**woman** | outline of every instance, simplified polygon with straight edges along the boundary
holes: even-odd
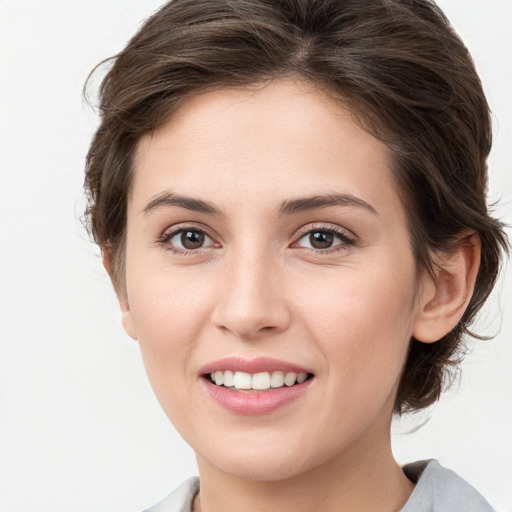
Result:
[[[400,468],[390,450],[391,415],[427,408],[439,398],[449,368],[457,359],[464,334],[493,287],[507,240],[500,224],[488,214],[485,201],[486,161],[491,145],[489,109],[468,52],[435,4],[429,1],[249,0],[174,0],[152,16],[118,56],[100,88],[102,121],[88,153],[86,182],[91,227],[118,296],[126,332],[139,342],[149,378],[163,409],[197,455],[200,479],[189,481],[151,511],[170,510],[338,510],[492,510],[471,486],[433,461]]]

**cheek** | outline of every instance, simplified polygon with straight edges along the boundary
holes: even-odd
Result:
[[[174,273],[160,271],[153,273],[145,272],[135,276],[128,291],[131,312],[146,371],[157,396],[166,410],[165,404],[174,400],[179,400],[180,393],[170,393],[180,388],[191,375],[189,363],[205,325],[204,320],[209,314],[210,290],[203,285],[199,291],[193,279],[184,280]]]
[[[174,346],[178,344],[187,342],[187,337],[201,327],[201,318],[205,315],[212,300],[211,294],[213,290],[208,285],[208,280],[202,279],[192,271],[174,272],[163,265],[148,265],[146,270],[127,275],[129,303],[140,340],[157,343],[162,342],[167,346]]]
[[[413,305],[415,293],[414,265],[404,265],[401,272],[387,272],[380,272],[375,265],[373,271],[362,272],[354,269],[332,273],[329,279],[325,279],[322,287],[308,287],[308,293],[298,294],[297,307],[302,309],[307,329],[316,340],[321,349],[327,370],[337,372],[336,381],[343,379],[345,383],[365,385],[365,377],[371,377],[372,382],[383,381],[394,382],[401,371],[411,336],[414,311]]]

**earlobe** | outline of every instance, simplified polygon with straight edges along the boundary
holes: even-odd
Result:
[[[107,249],[102,249],[102,256],[103,266],[109,275],[117,295],[121,311],[121,315],[122,325],[126,333],[135,340],[137,340],[137,336],[128,300],[125,291],[119,291],[114,280],[112,258],[111,252]]]
[[[419,309],[413,328],[413,337],[419,341],[426,343],[432,343],[442,338],[456,326],[462,317],[472,297],[480,263],[481,245],[479,236],[474,232],[463,237],[456,249],[448,254],[438,254],[435,264],[435,276],[426,276],[423,283],[423,293],[420,300]]]
[[[132,314],[130,310],[129,305],[127,301],[122,301],[120,298],[121,315],[122,321],[122,325],[125,331],[132,339],[137,340],[137,336],[133,320]]]

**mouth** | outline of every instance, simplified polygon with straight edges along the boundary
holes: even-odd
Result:
[[[213,400],[224,408],[233,413],[252,416],[269,414],[281,409],[293,402],[298,403],[300,397],[307,396],[315,375],[306,368],[281,360],[265,357],[248,360],[240,357],[228,357],[208,364],[201,369],[199,375],[205,391]]]
[[[234,391],[251,392],[270,391],[281,388],[294,386],[301,384],[307,380],[312,378],[314,374],[302,372],[301,373],[291,372],[287,372],[279,370],[271,372],[260,372],[251,374],[246,372],[227,370],[223,371],[218,370],[202,376],[213,384]]]
[[[218,370],[202,376],[216,386],[234,391],[245,392],[258,392],[265,391],[269,392],[277,389],[297,386],[312,378],[314,374],[303,372],[293,372],[281,370],[271,371],[266,371],[255,373],[250,373],[241,371],[223,370]]]

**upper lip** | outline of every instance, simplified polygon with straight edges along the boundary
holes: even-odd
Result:
[[[239,357],[226,357],[207,364],[201,368],[200,375],[209,374],[216,371],[239,371],[253,374],[263,372],[281,371],[285,372],[304,373],[312,373],[311,371],[293,363],[267,357],[260,357],[252,359],[246,359]]]

